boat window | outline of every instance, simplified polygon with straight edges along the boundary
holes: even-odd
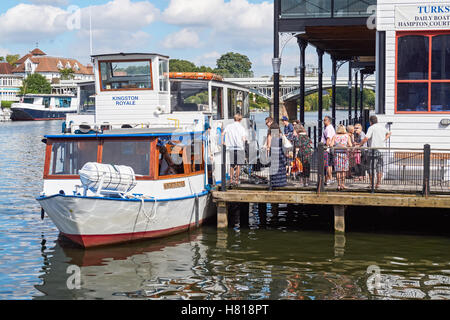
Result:
[[[171,81],[171,101],[172,111],[189,111],[193,112],[197,111],[204,112],[209,112],[209,101],[208,82],[192,81]]]
[[[24,98],[23,101],[23,103],[32,104],[34,103],[34,98]]]
[[[151,60],[142,60],[138,61],[116,61],[100,62],[100,69],[101,87],[102,91],[115,90],[152,90],[151,64]]]
[[[191,136],[181,135],[183,136],[160,137],[157,144],[158,148],[159,158],[158,175],[161,177],[195,174],[197,172],[201,172],[204,170],[203,151],[203,141],[201,135]]]
[[[97,162],[97,152],[98,142],[95,140],[86,140],[84,141],[65,141],[52,143],[52,151],[50,163],[50,175],[77,175],[80,169],[88,162]]]
[[[129,140],[117,140],[104,140],[103,144],[102,163],[114,165],[121,165],[133,167],[135,174],[147,176],[150,174],[150,140],[141,140],[137,141]]]
[[[91,85],[80,86],[80,113],[91,113],[95,112],[95,84],[91,84]]]
[[[215,120],[219,120],[224,119],[223,100],[223,88],[216,87],[212,87],[212,109],[213,119]]]
[[[235,114],[240,114],[244,117],[248,117],[249,115],[249,102],[248,93],[243,91],[232,89],[228,89],[228,118],[231,119],[233,118]]]
[[[58,98],[54,99],[56,100],[55,105],[56,103],[56,107],[63,108],[69,108],[71,105],[71,98],[67,97],[68,98]]]
[[[159,63],[159,90],[162,92],[167,92],[169,89],[169,68],[168,61],[166,60],[160,60]]]
[[[45,108],[49,108],[50,106],[50,99],[52,98],[48,97],[43,97],[42,104],[43,106],[44,104]]]

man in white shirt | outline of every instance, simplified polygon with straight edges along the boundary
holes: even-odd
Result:
[[[331,142],[333,138],[336,134],[335,130],[332,124],[332,120],[329,116],[325,116],[323,121],[325,128],[322,134],[321,141],[324,145],[326,149],[327,150],[329,148],[327,147],[332,147]],[[324,160],[326,173],[325,178],[325,185],[327,185],[328,181],[332,182],[332,175],[333,163],[334,161],[331,153],[327,151],[326,151],[324,153]]]
[[[362,145],[367,142],[370,148],[384,148],[386,141],[390,138],[391,134],[384,125],[378,123],[378,119],[374,114],[368,119],[371,125],[368,130],[365,138],[361,142]],[[374,151],[375,156],[370,160],[374,162],[374,167],[377,172],[377,181],[375,187],[377,189],[381,183],[383,172],[383,157],[380,151],[376,150]],[[369,179],[372,179],[371,174]],[[372,168],[372,163],[370,165]]]
[[[247,140],[247,136],[246,131],[241,124],[242,117],[239,113],[234,116],[234,122],[226,127],[223,133],[224,138],[224,142],[227,148],[227,149],[231,163],[230,171],[231,179],[231,184],[239,184],[240,169],[240,165],[244,164],[245,154],[245,143]]]

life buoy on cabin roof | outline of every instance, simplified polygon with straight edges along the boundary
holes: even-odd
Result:
[[[223,77],[219,75],[213,73],[201,72],[170,72],[169,74],[169,78],[174,79],[188,79],[207,80],[211,80],[222,81]]]

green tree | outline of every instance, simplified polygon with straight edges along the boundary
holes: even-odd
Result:
[[[310,94],[305,97],[305,111],[317,111],[319,106],[318,99],[318,92],[317,92]],[[325,110],[329,110],[331,103],[332,97],[331,90],[332,89],[324,91],[322,98],[323,104],[323,109]]]
[[[2,56],[0,56],[0,62],[3,62],[4,61],[4,57]]]
[[[19,94],[22,95],[30,93],[35,94],[50,94],[51,92],[51,85],[49,81],[43,76],[39,74],[32,74],[27,77],[27,78],[23,80],[23,84],[20,90]]]
[[[249,94],[250,108],[252,110],[256,110],[254,109],[263,110],[269,110],[270,108],[270,101],[267,99],[261,96],[251,93]]]
[[[74,77],[75,71],[71,68],[65,68],[59,71],[61,80],[69,80],[74,79]]]
[[[172,72],[197,72],[197,66],[193,63],[189,61],[185,60],[174,59],[170,59],[169,64],[169,71]]]
[[[210,67],[204,66],[200,66],[199,68],[198,66],[196,72],[205,72],[214,73],[214,70]]]
[[[16,61],[20,59],[20,55],[18,54],[14,55],[7,55],[6,57],[6,61],[11,65],[15,65]]]
[[[338,87],[336,91],[336,105],[339,107],[344,108],[348,108],[348,89],[344,87]],[[375,105],[375,92],[369,89],[364,89],[364,100],[363,104],[365,108],[367,108],[374,109]],[[354,106],[355,96],[355,90],[353,87],[352,92],[352,107]],[[360,97],[360,92],[358,89],[358,101]],[[359,101],[358,104],[359,106]]]
[[[237,53],[232,52],[228,52],[220,57],[217,61],[217,68],[214,72],[224,75],[223,70],[226,70],[227,74],[231,75],[236,74],[240,74],[253,75],[251,70],[252,64],[250,60],[247,56]]]

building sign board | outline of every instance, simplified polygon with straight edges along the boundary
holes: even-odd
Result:
[[[426,5],[397,5],[395,8],[395,22],[396,30],[433,30],[450,29],[450,2],[445,3]]]

